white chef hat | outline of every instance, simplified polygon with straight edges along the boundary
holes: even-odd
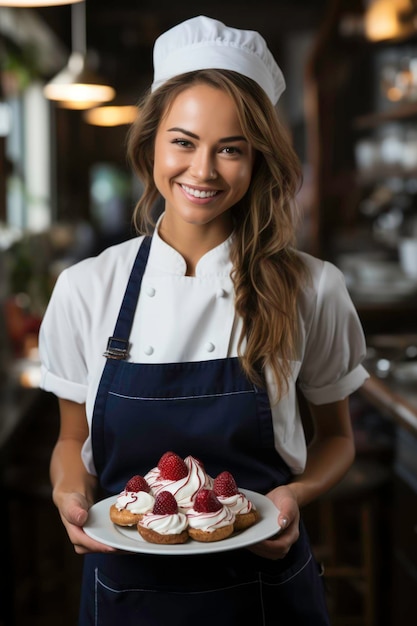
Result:
[[[158,37],[155,43],[153,56],[154,66],[154,80],[152,84],[152,92],[173,76],[200,69],[226,69],[235,71],[252,79],[260,85],[269,97],[274,105],[277,101],[285,88],[285,80],[263,37],[255,31],[231,28],[218,21],[205,16],[199,16],[187,20],[175,26]]]

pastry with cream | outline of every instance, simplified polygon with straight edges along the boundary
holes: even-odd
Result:
[[[204,488],[199,491],[195,497],[193,507],[187,511],[187,515],[189,527],[188,532],[190,537],[196,541],[205,542],[210,542],[223,540],[231,536],[234,530],[235,515],[229,508],[221,503],[216,496],[213,490]]]
[[[162,456],[157,466],[149,471],[145,476],[146,480],[150,485],[155,496],[162,491],[168,491],[174,495],[177,501],[179,509],[185,512],[193,506],[195,496],[201,488],[212,488],[213,480],[207,473],[202,462],[190,455],[183,459],[173,452],[169,451]]]
[[[144,540],[152,543],[161,544],[180,544],[185,543],[188,539],[188,521],[186,515],[178,510],[178,506],[174,496],[170,492],[162,491],[155,497],[155,502],[152,511],[142,516],[137,525],[138,532]]]
[[[222,504],[227,506],[235,515],[235,520],[234,527],[236,531],[244,530],[257,522],[259,515],[254,504],[243,493],[239,491],[234,478],[230,472],[224,471],[219,474],[214,480],[213,486],[213,490],[218,499]]]
[[[155,501],[154,497],[151,493],[150,487],[146,480],[141,476],[135,475],[127,482],[123,491],[117,496],[116,501],[110,506],[110,518],[113,523],[120,526],[135,526],[144,513],[152,510]]]

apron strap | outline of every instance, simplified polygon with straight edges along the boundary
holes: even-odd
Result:
[[[143,240],[136,257],[128,282],[114,331],[114,336],[109,338],[107,349],[104,354],[107,359],[103,370],[94,406],[92,423],[93,455],[96,470],[99,476],[104,468],[105,460],[104,433],[104,421],[103,417],[108,396],[108,392],[120,361],[126,359],[128,355],[130,334],[141,286],[143,275],[149,254],[151,240],[151,236],[146,236]]]
[[[108,339],[107,348],[103,354],[107,359],[124,360],[128,357],[129,351],[129,339],[141,285],[143,275],[149,254],[151,241],[151,236],[146,236],[141,244],[132,269],[114,330],[114,335]]]

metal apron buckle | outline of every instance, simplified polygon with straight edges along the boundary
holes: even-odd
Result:
[[[110,359],[121,360],[126,359],[129,353],[129,341],[127,340],[115,337],[109,337],[107,347],[103,355],[105,357]]]

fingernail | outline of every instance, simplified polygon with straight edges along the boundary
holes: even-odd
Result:
[[[288,524],[288,519],[285,517],[281,518],[280,519],[280,524],[281,528],[286,528]]]

